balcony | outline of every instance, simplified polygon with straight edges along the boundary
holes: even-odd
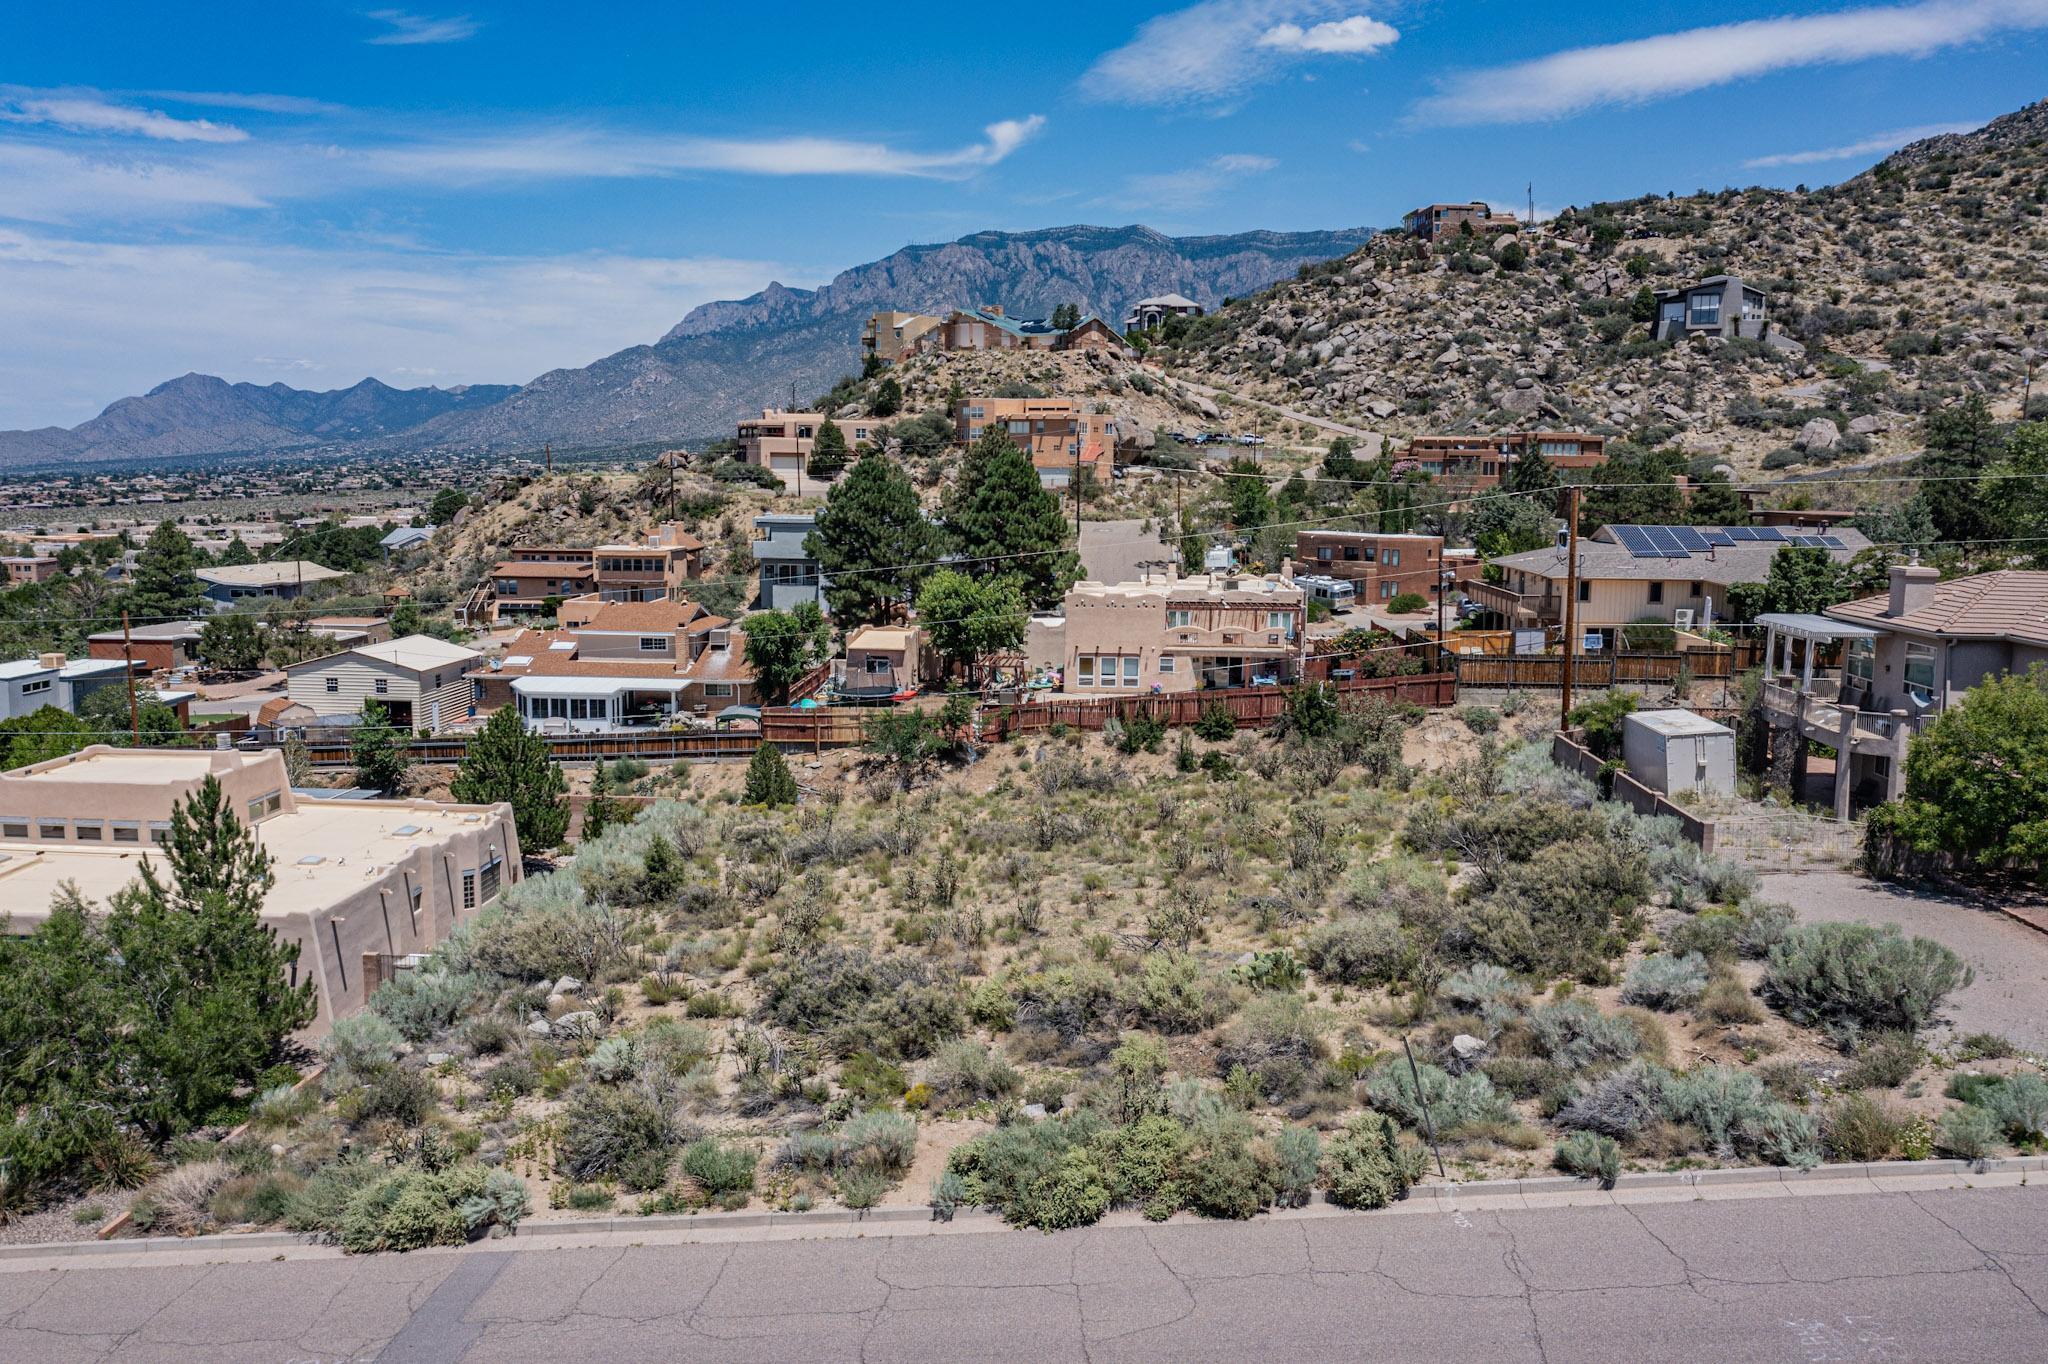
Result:
[[[1856,755],[1903,761],[1917,725],[1915,718],[1903,712],[1864,711],[1839,701],[1839,678],[1815,678],[1809,689],[1802,691],[1799,683],[1789,679],[1765,681],[1762,696],[1763,709],[1774,726],[1796,729],[1802,737],[1839,749],[1847,748]]]
[[[1485,610],[1500,614],[1512,624],[1540,624],[1560,621],[1562,617],[1562,595],[1554,591],[1538,593],[1516,593],[1501,585],[1476,582],[1466,585],[1466,593]]]

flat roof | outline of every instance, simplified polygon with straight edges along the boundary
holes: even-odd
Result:
[[[0,662],[0,680],[11,680],[34,676],[40,673],[57,671],[57,669],[47,666],[35,658]]]
[[[35,771],[26,770],[6,775],[9,780],[25,783],[63,783],[161,786],[170,783],[200,780],[213,771],[214,750],[189,750],[136,749],[101,752],[82,752],[63,764]]]
[[[309,561],[274,561],[254,564],[211,567],[194,570],[202,581],[224,586],[255,587],[280,585],[289,582],[331,580],[348,575]]]
[[[1765,613],[1757,616],[1754,622],[1795,638],[1822,642],[1843,639],[1871,639],[1877,636],[1878,630],[1809,613]]]
[[[416,671],[423,671],[451,665],[464,665],[480,659],[481,655],[478,651],[423,634],[415,634],[392,640],[359,646],[348,652]]]
[[[1693,711],[1681,709],[1655,711],[1638,711],[1624,716],[1624,722],[1669,737],[1683,737],[1705,735],[1732,735],[1732,730]]]
[[[300,800],[296,811],[274,815],[255,825],[257,839],[273,856],[276,881],[262,908],[266,918],[313,912],[350,896],[421,843],[434,847],[455,833],[492,824],[491,806],[447,806],[427,801]],[[147,846],[0,841],[0,898],[22,919],[38,923],[63,882],[72,880],[89,900],[101,902],[136,879]]]

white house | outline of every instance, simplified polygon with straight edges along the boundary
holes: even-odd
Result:
[[[287,696],[323,716],[357,714],[365,701],[374,700],[386,709],[394,726],[435,731],[470,716],[473,690],[465,675],[483,656],[477,651],[420,633],[390,641],[365,645],[299,663],[287,669]]]

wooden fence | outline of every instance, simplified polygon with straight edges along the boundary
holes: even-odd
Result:
[[[1725,649],[1691,649],[1672,653],[1581,654],[1573,658],[1573,675],[1575,688],[1597,689],[1622,685],[1675,685],[1684,669],[1696,680],[1726,680],[1736,675],[1735,653]],[[1490,656],[1458,655],[1455,665],[1459,686],[1472,688],[1561,689],[1565,661],[1562,655]]]
[[[1127,697],[1069,698],[1000,709],[992,718],[984,718],[980,732],[985,740],[994,741],[1042,732],[1062,724],[1080,730],[1100,730],[1111,717],[1123,720],[1135,715],[1150,715],[1170,727],[1193,725],[1210,706],[1221,705],[1230,710],[1239,728],[1263,728],[1287,710],[1286,687],[1255,687]],[[1436,708],[1456,704],[1456,677],[1448,672],[1399,677],[1343,679],[1332,683],[1345,703],[1371,696]]]

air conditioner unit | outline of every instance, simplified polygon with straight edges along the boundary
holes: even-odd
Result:
[[[1684,629],[1690,629],[1694,622],[1694,611],[1689,608],[1675,609],[1674,616],[1674,623],[1677,628]]]

